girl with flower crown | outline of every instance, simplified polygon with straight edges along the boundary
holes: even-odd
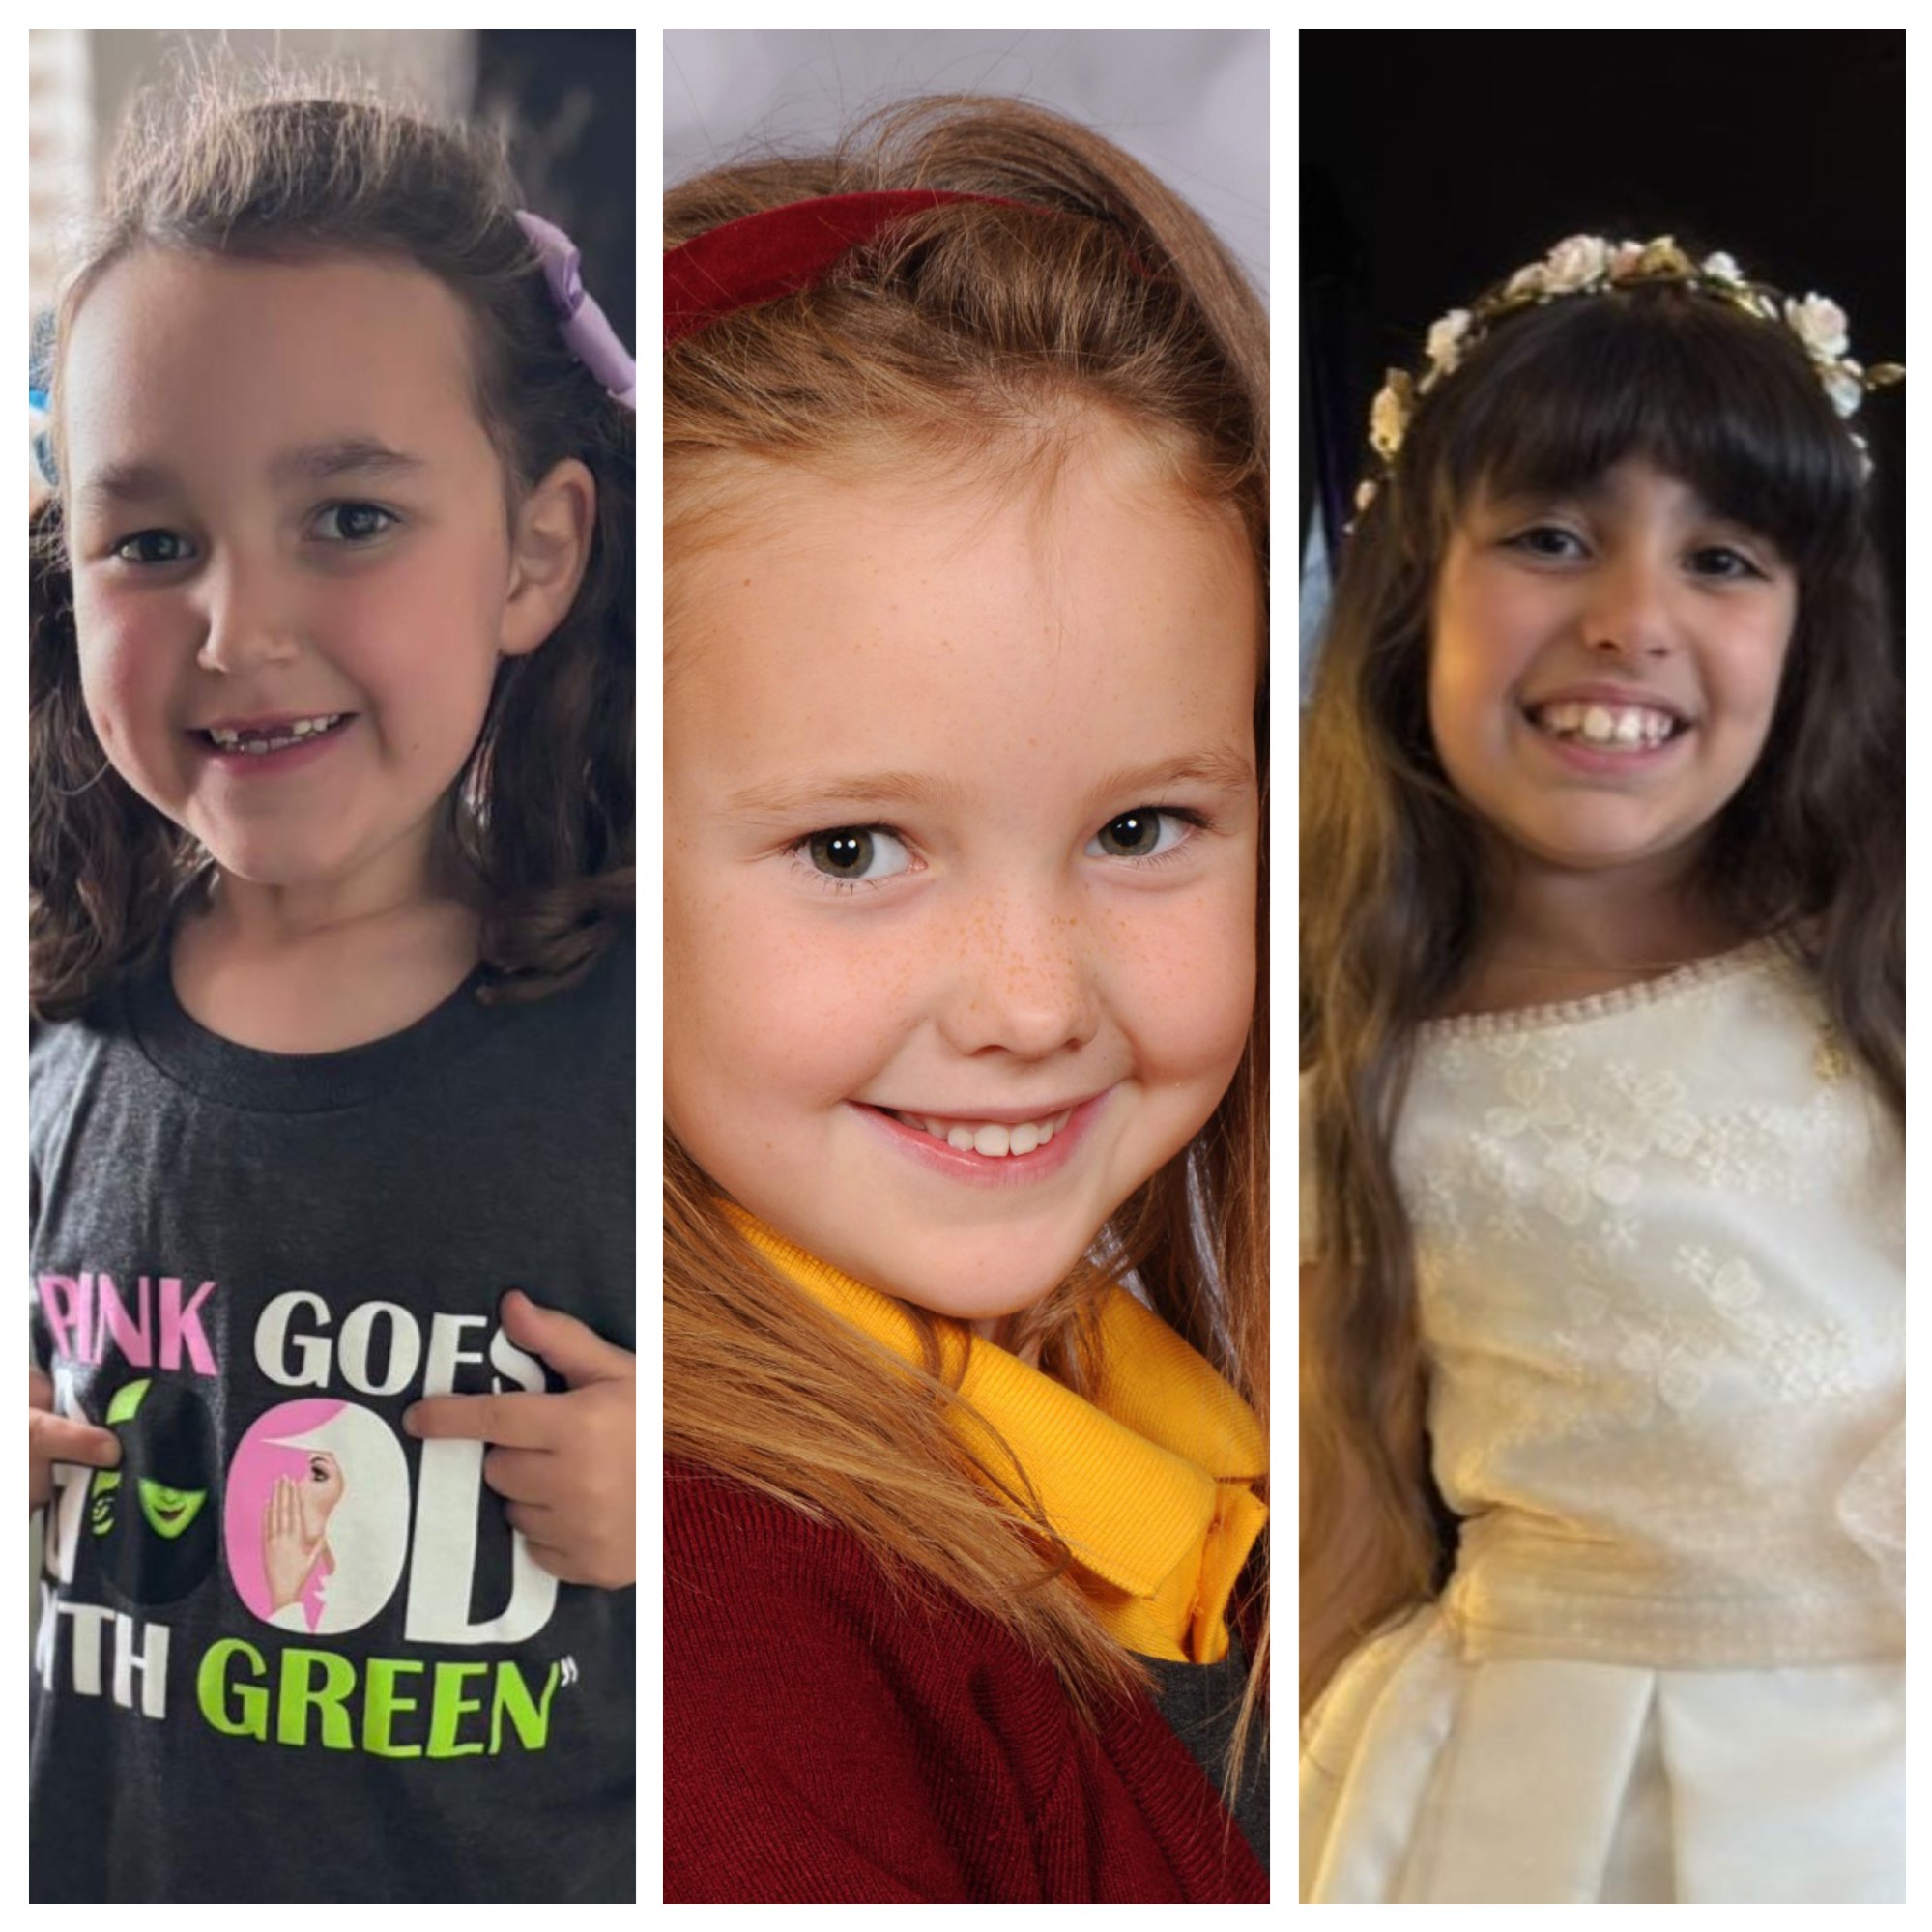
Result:
[[[31,1782],[31,1894],[37,1902],[611,1901],[634,1898],[633,371],[559,229],[522,209],[500,141],[350,93],[205,82],[144,102],[59,303],[50,408],[56,491],[36,518],[32,627],[30,1506],[44,1510]],[[302,1473],[268,1502],[254,1451],[293,1407],[308,1412]]]
[[[1266,324],[1258,302],[1197,213],[1112,145],[1042,110],[970,98],[892,109],[834,156],[727,166],[672,190],[666,260],[665,1889],[674,1901],[1254,1902],[1265,1898],[1265,1040],[1257,960],[1265,766]]]
[[[1869,526],[1871,461],[1846,418],[1901,371],[1853,361],[1835,304],[1783,300],[1721,255],[1577,236],[1433,330],[1422,379],[1392,378],[1374,412],[1375,476],[1363,489],[1305,732],[1302,878],[1302,1897],[1312,1902],[1872,1901],[1903,1900],[1903,735],[1899,666]]]

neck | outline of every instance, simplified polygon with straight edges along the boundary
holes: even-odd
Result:
[[[1491,884],[1498,911],[1477,952],[1480,960],[1517,967],[1601,973],[1664,969],[1729,949],[1747,936],[1701,901],[1688,866],[1683,863],[1586,872],[1545,866],[1517,854],[1498,864]]]

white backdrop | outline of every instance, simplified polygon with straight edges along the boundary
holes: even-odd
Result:
[[[743,144],[789,150],[825,145],[866,112],[895,100],[930,92],[983,92],[1022,97],[1076,118],[1116,141],[1205,214],[1266,295],[1268,284],[1268,35],[1265,31],[678,30],[664,34],[665,178],[672,183],[735,155]]]

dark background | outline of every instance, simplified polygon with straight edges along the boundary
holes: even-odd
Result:
[[[585,286],[601,305],[622,342],[636,354],[636,32],[629,30],[482,30],[476,35],[476,111],[482,115],[508,110],[516,118],[510,155],[533,210],[565,230],[580,250]]]
[[[1639,239],[1673,233],[1693,254],[1728,250],[1745,272],[1798,297],[1816,289],[1846,309],[1854,356],[1865,363],[1905,360],[1905,35],[1901,32],[1304,32],[1300,35],[1302,356],[1301,531],[1306,533],[1317,485],[1327,513],[1344,507],[1365,463],[1369,405],[1388,367],[1418,368],[1430,323],[1572,233]],[[1869,396],[1857,424],[1873,445],[1879,526],[1899,614],[1903,611],[1903,391]]]

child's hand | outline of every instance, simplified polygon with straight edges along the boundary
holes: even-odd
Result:
[[[111,1430],[53,1412],[52,1381],[39,1370],[30,1370],[30,1512],[46,1506],[52,1497],[51,1464],[56,1461],[78,1463],[97,1468],[112,1468],[121,1461],[121,1445]]]
[[[503,1328],[514,1343],[544,1361],[570,1385],[562,1394],[455,1395],[430,1398],[412,1405],[403,1418],[406,1430],[423,1439],[471,1438],[494,1445],[484,1456],[483,1479],[506,1502],[506,1514],[541,1566],[564,1581],[615,1589],[635,1582],[635,1358],[565,1312],[541,1307],[515,1289],[502,1302]]]

